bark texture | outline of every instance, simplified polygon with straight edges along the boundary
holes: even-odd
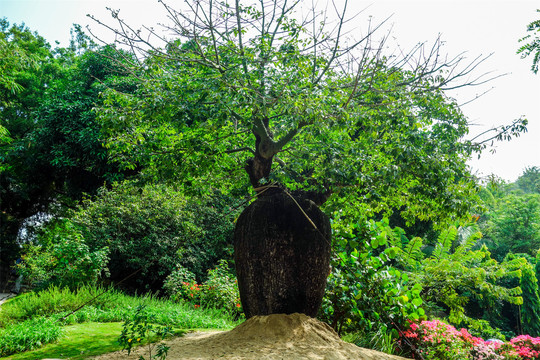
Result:
[[[298,205],[283,189],[270,189],[244,210],[238,219],[235,231],[235,260],[241,299],[246,318],[258,315],[303,313],[315,318],[324,295],[329,268],[331,245],[331,231],[329,218],[310,200],[303,198],[297,198]],[[306,216],[318,227],[317,231]]]

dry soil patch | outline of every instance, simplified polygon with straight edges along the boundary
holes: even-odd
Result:
[[[302,314],[283,315],[278,314],[267,316],[257,316],[250,319],[230,331],[222,332],[196,332],[166,342],[170,348],[167,360],[192,359],[208,360],[213,359],[249,360],[308,359],[343,360],[347,359],[372,360],[398,360],[404,358],[361,348],[343,341],[338,336],[328,325]],[[102,355],[94,359],[104,360],[138,359],[139,355],[145,355],[144,349],[138,349],[128,357],[126,352],[119,352]]]

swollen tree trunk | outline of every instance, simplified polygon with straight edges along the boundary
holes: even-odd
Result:
[[[295,203],[290,194],[279,188],[272,188],[259,195],[258,199],[245,209],[237,221],[234,243],[236,268],[241,299],[246,318],[258,315],[267,315],[277,313],[291,314],[296,312],[315,317],[320,306],[324,295],[329,268],[331,245],[331,234],[329,218],[310,200],[303,198],[297,198]]]

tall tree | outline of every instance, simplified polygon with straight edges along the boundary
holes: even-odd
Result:
[[[24,218],[34,214],[37,206],[27,199],[31,198],[38,199],[39,193],[34,186],[26,186],[21,184],[17,169],[26,168],[26,173],[23,177],[28,180],[32,179],[39,183],[38,177],[42,175],[40,168],[29,166],[33,161],[33,157],[23,156],[16,160],[8,154],[23,154],[26,144],[23,140],[35,127],[34,112],[44,98],[46,91],[46,85],[52,82],[59,73],[59,69],[54,66],[54,59],[49,44],[38,33],[33,33],[23,25],[10,25],[6,19],[0,19],[0,236],[2,240],[0,244],[0,266],[5,269],[12,264],[13,257],[17,255],[17,247],[14,241]],[[11,198],[10,193],[19,193],[17,199]]]
[[[335,4],[337,22],[329,25],[326,14],[314,10],[304,19],[297,14],[301,1],[263,1],[249,5],[237,2],[185,1],[191,11],[177,11],[163,4],[174,24],[167,29],[177,37],[159,48],[142,33],[133,29],[114,12],[120,30],[107,25],[137,56],[133,66],[145,69],[137,97],[110,91],[105,108],[99,110],[108,139],[107,148],[127,167],[150,164],[155,176],[175,174],[185,188],[230,187],[241,178],[243,169],[258,198],[238,219],[235,235],[237,269],[242,300],[247,316],[277,312],[303,312],[314,315],[324,291],[330,251],[330,227],[328,218],[317,208],[328,200],[326,210],[378,212],[398,208],[406,219],[441,220],[462,216],[468,211],[476,185],[465,163],[473,152],[481,150],[483,143],[464,140],[468,130],[467,120],[454,101],[445,95],[444,90],[487,81],[483,76],[469,77],[482,60],[478,58],[467,64],[461,56],[443,57],[438,40],[431,49],[420,45],[402,57],[384,56],[384,42],[375,42],[372,36],[377,27],[369,29],[366,36],[356,41],[346,41],[346,4],[340,11]],[[520,120],[501,130],[508,136],[519,134],[526,124]],[[150,28],[150,37],[163,38]]]
[[[520,282],[520,286],[523,292],[522,296],[523,298],[523,304],[521,310],[522,314],[521,318],[522,322],[523,333],[537,338],[540,334],[540,300],[538,290],[538,283],[533,266],[529,262],[525,262],[524,266],[521,268],[522,274]]]
[[[91,110],[99,101],[99,95],[106,85],[128,92],[131,86],[125,75],[125,69],[117,64],[118,52],[106,48],[78,53],[82,49],[88,49],[91,43],[77,26],[75,32],[76,40],[70,48],[50,50],[50,46],[43,38],[24,27],[15,25],[9,27],[6,21],[3,25],[3,38],[7,39],[11,47],[24,50],[28,57],[35,60],[34,65],[19,68],[11,67],[6,73],[6,77],[13,80],[17,91],[8,91],[0,86],[0,108],[1,122],[9,132],[10,141],[0,145],[0,202],[2,207],[0,229],[2,241],[1,257],[3,263],[9,263],[19,255],[15,240],[24,220],[39,213],[52,211],[51,204],[58,208],[69,206],[81,198],[83,193],[92,193],[107,180],[111,181],[122,177],[116,166],[108,164],[107,153],[100,138],[100,129],[95,120],[96,114]]]
[[[487,214],[489,218],[484,226],[484,230],[486,238],[486,242],[495,259],[501,262],[508,252],[517,253],[523,253],[534,257],[537,251],[540,247],[540,196],[536,194],[528,194],[526,195],[509,195],[502,198],[497,205],[491,212]]]
[[[534,194],[535,193],[540,194],[540,167],[534,166],[533,167],[529,167],[524,170],[522,175],[517,179],[516,184],[518,187],[526,193],[530,193]]]

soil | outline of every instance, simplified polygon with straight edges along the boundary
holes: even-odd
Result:
[[[230,331],[222,332],[195,332],[165,342],[170,347],[167,359],[172,360],[188,359],[193,360],[227,359],[236,360],[282,360],[296,359],[347,360],[351,359],[366,360],[399,360],[404,358],[358,347],[341,340],[331,327],[326,324],[302,314],[293,314],[289,315],[275,314],[267,316],[255,316]],[[127,356],[127,352],[119,352],[102,355],[94,359],[104,360],[138,359],[140,355],[147,357],[147,348],[139,348]]]

